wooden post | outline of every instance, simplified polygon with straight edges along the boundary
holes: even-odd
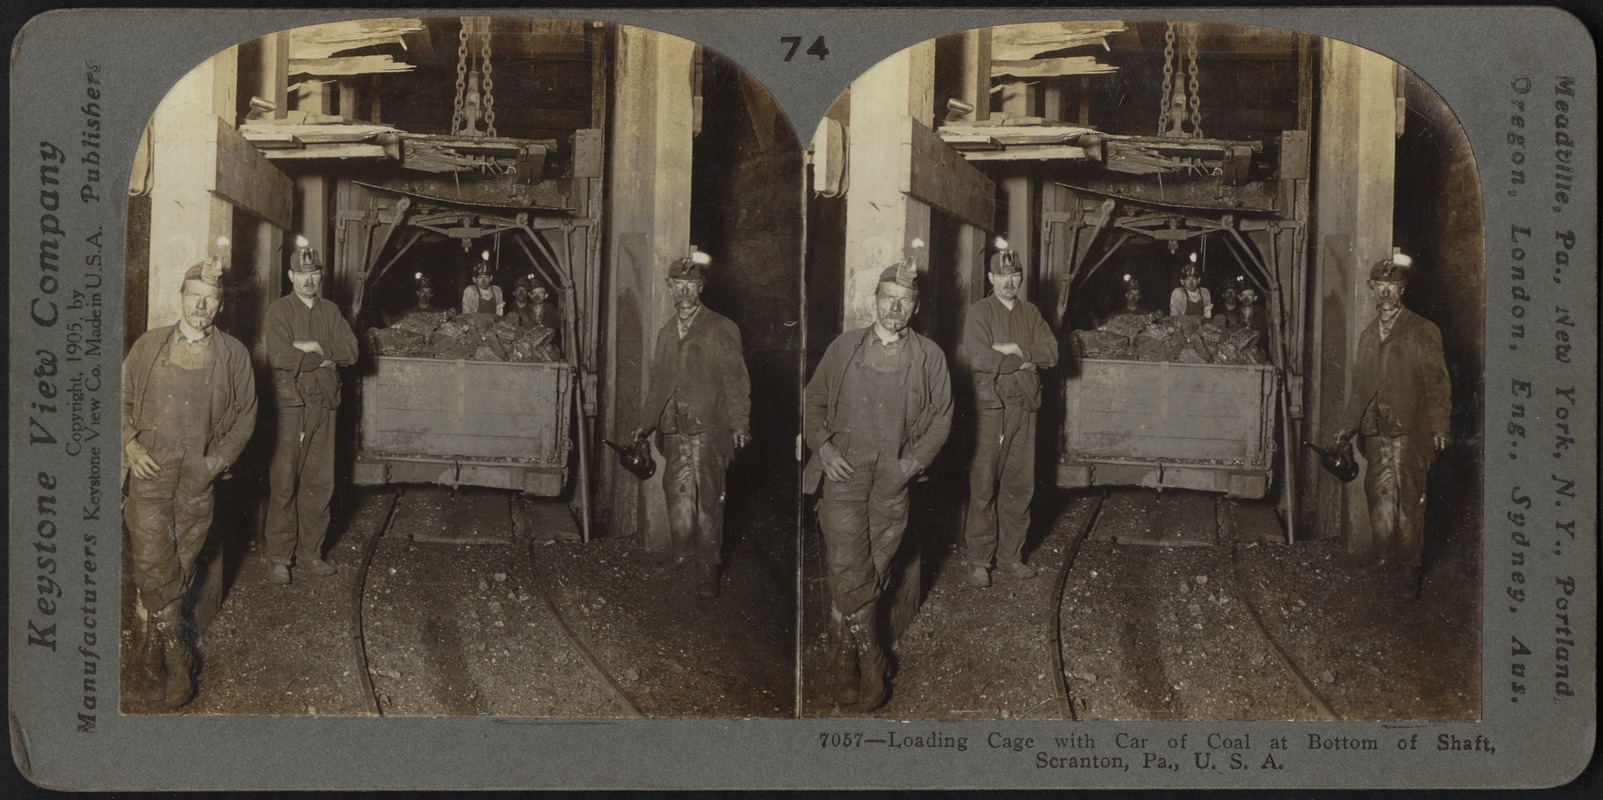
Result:
[[[1005,237],[1019,256],[1025,277],[1020,294],[1027,301],[1034,302],[1038,277],[1034,268],[1036,260],[1032,247],[1035,237],[1032,222],[1034,181],[1026,175],[1014,175],[1002,179],[1000,188],[1006,203]],[[1039,116],[1040,110],[1031,85],[1023,82],[1010,82],[1003,89],[1003,111],[1010,115]]]
[[[235,109],[238,51],[233,47],[209,59],[181,78],[157,108],[152,120],[153,180],[151,191],[150,267],[147,324],[150,329],[175,323],[179,317],[179,296],[183,274],[187,268],[215,250],[218,236],[233,237],[233,206],[212,191],[216,181],[218,117],[231,120]]]
[[[1369,265],[1391,253],[1397,107],[1395,101],[1395,63],[1381,55],[1334,40],[1324,41],[1319,126],[1316,137],[1317,180],[1314,219],[1317,239],[1312,327],[1317,335],[1311,343],[1310,404],[1307,428],[1309,441],[1327,442],[1334,432],[1352,422],[1338,417],[1351,391],[1352,370],[1359,334],[1375,315],[1366,280]],[[1344,535],[1350,550],[1367,551],[1371,537],[1362,480],[1344,485],[1317,470],[1316,484],[1308,489],[1316,498],[1317,526],[1303,532],[1310,537]]]
[[[625,441],[636,424],[655,424],[655,420],[641,420],[640,400],[648,389],[655,337],[673,312],[665,281],[670,264],[687,254],[689,243],[693,107],[691,92],[694,45],[688,41],[622,25],[617,33],[613,138],[608,152],[611,173],[607,234],[610,240],[608,263],[612,300],[606,325],[610,347],[603,367],[602,436]],[[665,550],[669,543],[666,506],[661,486],[662,466],[651,480],[639,481],[610,458],[601,459],[598,522],[614,535],[640,534],[647,550]]]
[[[844,291],[844,326],[849,329],[866,326],[874,320],[873,297],[881,270],[903,257],[910,242],[916,238],[929,241],[930,207],[906,194],[902,187],[910,186],[911,157],[902,144],[908,116],[929,127],[933,121],[933,67],[934,43],[932,39],[889,57],[854,81],[851,88],[848,166],[850,186],[847,196],[847,225]]]

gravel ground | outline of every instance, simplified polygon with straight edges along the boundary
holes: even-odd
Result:
[[[392,525],[381,540],[394,490],[348,491],[333,527],[343,532],[327,552],[340,574],[322,579],[296,574],[290,587],[268,584],[267,567],[254,544],[239,549],[225,602],[201,643],[205,664],[196,698],[183,714],[364,715],[375,703],[360,681],[352,602],[362,554],[370,543],[375,549],[362,594],[366,653],[380,710],[389,715],[488,715],[513,717],[784,716],[792,712],[794,606],[791,599],[794,523],[785,517],[786,506],[758,496],[729,513],[740,527],[727,538],[724,592],[718,600],[696,598],[692,573],[641,551],[635,539],[598,539],[582,545],[548,523],[567,514],[560,500],[528,499],[502,491],[417,486],[401,490]],[[124,702],[128,713],[150,713],[131,698]]]
[[[1478,541],[1448,541],[1437,546],[1418,602],[1400,598],[1400,575],[1380,573],[1330,539],[1282,545],[1277,515],[1269,503],[1216,502],[1210,494],[1114,489],[1068,573],[1062,605],[1063,659],[1075,715],[1081,719],[1321,719],[1326,717],[1283,665],[1242,601],[1250,598],[1270,633],[1336,716],[1345,719],[1475,719],[1479,707]],[[982,590],[965,584],[950,532],[929,532],[927,556],[936,564],[920,614],[895,648],[899,670],[890,701],[875,716],[910,719],[1061,718],[1067,715],[1056,688],[1051,615],[1055,583],[1067,546],[1085,525],[1095,501],[1090,494],[1051,493],[1037,500],[1036,520],[1043,534],[1027,558],[1042,574],[1030,582],[1002,579]],[[810,612],[807,627],[807,714],[837,714],[828,701],[828,637]],[[827,609],[817,535],[805,551],[807,610]],[[1161,524],[1165,546],[1131,544]]]

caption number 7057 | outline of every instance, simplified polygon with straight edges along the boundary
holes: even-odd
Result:
[[[829,52],[822,35],[816,37],[812,43],[805,52],[805,55],[816,56],[820,61],[825,60]],[[800,36],[779,37],[781,42],[789,45],[789,49],[784,57],[784,61],[789,62],[793,60],[803,40]]]

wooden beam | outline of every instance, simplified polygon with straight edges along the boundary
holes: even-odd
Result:
[[[1086,160],[1086,154],[1084,148],[1068,145],[1012,147],[1003,150],[989,151],[965,151],[964,158],[971,161],[1017,161],[1046,160]]]
[[[327,77],[369,74],[410,72],[416,69],[414,65],[395,61],[393,57],[386,55],[365,55],[334,58],[304,59],[291,58],[289,62],[289,72],[293,75],[310,75]]]
[[[264,152],[265,157],[271,161],[288,161],[326,159],[387,159],[388,157],[383,146],[370,144],[313,144],[300,149],[272,149]]]
[[[214,191],[237,207],[256,215],[280,229],[288,230],[292,223],[293,184],[287,176],[271,165],[263,154],[222,119],[218,118],[214,129],[216,149]]]
[[[1116,66],[1100,62],[1095,57],[1081,56],[1020,61],[992,61],[991,72],[992,77],[1003,76],[1018,78],[1029,77],[1034,78],[1073,75],[1084,75],[1105,74],[1119,71]]]
[[[996,185],[926,127],[915,119],[908,118],[906,124],[911,163],[907,192],[913,196],[978,228],[988,231],[994,223],[996,207]]]
[[[1038,22],[1029,24],[996,26],[989,29],[993,58],[1000,60],[1029,60],[1043,53],[1082,47],[1091,47],[1107,50],[1107,37],[1126,30],[1125,22],[1069,22],[1047,23]]]

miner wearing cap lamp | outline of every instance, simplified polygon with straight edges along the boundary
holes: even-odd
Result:
[[[268,305],[264,321],[267,355],[273,378],[278,411],[276,439],[270,469],[270,492],[265,535],[270,582],[286,585],[291,581],[291,566],[317,576],[332,576],[337,569],[323,558],[322,550],[330,517],[329,508],[334,482],[334,453],[336,412],[341,402],[341,380],[336,368],[353,364],[359,355],[356,336],[336,305],[320,296],[324,273],[319,254],[300,238],[288,272],[293,291]]]
[[[1142,306],[1143,295],[1139,280],[1127,274],[1123,277],[1125,305],[1111,314],[1109,318],[1127,316],[1149,316],[1154,314]]]
[[[1195,260],[1196,256],[1192,254],[1189,259],[1181,268],[1181,285],[1172,291],[1170,301],[1170,317],[1188,316],[1202,318],[1211,318],[1213,309],[1211,296],[1208,289],[1201,287],[1200,268]]]
[[[437,313],[443,310],[432,305],[433,289],[433,284],[430,278],[420,272],[414,275],[417,303],[392,316],[391,320],[397,320],[413,314],[428,313]]]
[[[1250,286],[1239,290],[1237,308],[1230,312],[1227,325],[1232,328],[1243,328],[1252,330],[1259,334],[1258,344],[1268,347],[1268,329],[1265,309],[1257,305],[1257,291]]]
[[[918,303],[917,267],[910,258],[881,272],[875,295],[875,321],[869,327],[845,331],[830,344],[804,392],[803,437],[813,453],[803,472],[803,491],[810,494],[823,483],[817,513],[824,539],[835,636],[834,693],[837,704],[862,710],[875,709],[885,701],[887,660],[876,625],[878,602],[892,574],[891,563],[908,524],[908,482],[929,467],[949,435],[953,410],[946,357],[937,345],[908,327]]]
[[[123,402],[121,437],[127,492],[123,510],[129,534],[132,574],[139,598],[154,624],[151,661],[157,672],[155,683],[140,693],[148,700],[171,710],[191,700],[196,666],[183,609],[214,514],[213,482],[237,459],[255,429],[257,398],[250,355],[242,343],[214,326],[223,299],[221,258],[213,257],[188,269],[181,284],[181,316],[176,324],[147,331],[133,345],[123,363]]]
[[[504,313],[505,303],[501,288],[493,284],[493,268],[489,261],[489,253],[485,252],[473,269],[472,283],[463,290],[461,309],[462,313],[490,313],[499,316]]]
[[[694,250],[690,256],[675,262],[666,280],[674,303],[674,314],[659,332],[652,359],[649,385],[634,438],[640,441],[655,429],[666,464],[662,480],[667,503],[672,550],[676,560],[695,564],[698,594],[707,599],[718,597],[723,538],[726,469],[738,451],[749,443],[750,386],[738,328],[731,320],[703,306],[700,299],[711,258]]]
[[[531,299],[531,279],[526,276],[517,278],[514,285],[512,305],[507,309],[507,316],[515,320],[520,327],[533,327],[537,324],[536,319],[537,310]]]
[[[1034,469],[1037,414],[1041,404],[1040,371],[1057,365],[1058,343],[1037,308],[1020,297],[1023,275],[1016,254],[999,238],[987,272],[993,294],[971,305],[966,319],[963,349],[971,369],[978,417],[975,451],[970,469],[970,495],[964,530],[966,581],[978,587],[990,586],[993,559],[998,573],[1021,579],[1035,578],[1035,571],[1024,562],[1024,546],[1035,482]]]
[[[1365,486],[1378,560],[1383,566],[1394,562],[1403,567],[1405,594],[1417,598],[1421,578],[1427,474],[1436,454],[1449,444],[1451,387],[1438,327],[1402,306],[1401,300],[1413,262],[1406,255],[1396,253],[1370,268],[1369,286],[1378,314],[1359,336],[1353,369],[1352,388],[1335,441],[1342,442],[1361,432],[1368,465]]]

